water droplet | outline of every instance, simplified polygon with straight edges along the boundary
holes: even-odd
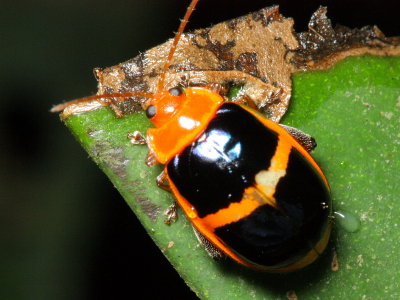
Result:
[[[359,218],[355,214],[343,211],[335,211],[334,213],[335,219],[337,224],[346,231],[351,233],[356,231],[359,230],[360,226],[360,222]]]

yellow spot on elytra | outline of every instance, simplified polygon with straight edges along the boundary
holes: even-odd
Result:
[[[276,185],[277,185],[280,179],[286,175],[286,171],[284,170],[275,171],[273,170],[269,170],[265,171],[261,171],[256,175],[255,180],[257,184],[258,187],[262,190],[264,194],[272,198],[275,192]]]
[[[285,176],[289,158],[290,152],[292,147],[281,135],[279,138],[277,147],[274,156],[272,157],[269,169],[261,171],[255,176],[255,180],[258,188],[264,193],[267,198],[274,199],[275,206],[276,208],[276,204],[274,196],[276,189],[276,187],[279,182],[279,180]]]

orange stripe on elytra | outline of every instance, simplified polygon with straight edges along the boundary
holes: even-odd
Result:
[[[232,203],[226,208],[220,209],[216,213],[210,214],[202,218],[200,222],[211,229],[214,229],[228,224],[234,222],[238,221],[243,218],[249,215],[257,208],[263,204],[264,200],[262,196],[258,194],[254,187],[250,187],[245,190],[244,196],[241,201]]]
[[[245,105],[241,105],[241,107],[250,113],[254,116],[268,128],[274,131],[280,135],[278,136],[282,136],[288,139],[288,140],[296,150],[298,150],[302,156],[306,158],[307,160],[314,168],[320,175],[323,180],[330,191],[329,184],[324,174],[319,166],[313,158],[305,148],[297,142],[295,138],[277,123],[274,122],[266,118]]]
[[[204,223],[201,218],[199,218],[196,210],[190,202],[181,195],[179,191],[172,181],[170,181],[170,187],[172,191],[175,196],[177,201],[196,229],[214,245],[224,253],[236,261],[243,265],[254,268],[259,269],[265,269],[264,267],[258,266],[246,261],[220,240],[214,232],[214,228],[211,228]],[[164,170],[168,177],[168,171],[166,167]]]
[[[291,144],[287,142],[285,138],[280,135],[278,137],[278,142],[275,153],[271,160],[270,166],[268,170],[263,170],[256,174],[255,179],[257,188],[262,191],[266,198],[272,199],[274,203],[273,206],[277,208],[276,200],[275,200],[274,196],[276,189],[277,183],[278,185],[280,179],[286,175],[286,171],[288,164],[290,152],[292,148]]]
[[[289,157],[290,152],[292,147],[289,143],[282,138],[282,136],[279,136],[278,143],[275,153],[271,160],[271,164],[269,170],[273,171],[277,171],[286,170],[287,168]]]
[[[215,213],[208,215],[201,219],[201,222],[206,226],[213,229],[235,222],[250,215],[254,210],[263,205],[269,205],[278,209],[274,195],[278,182],[286,173],[290,151],[292,146],[283,139],[279,138],[277,147],[274,155],[271,159],[269,170],[260,171],[256,176],[256,185],[245,189],[243,196],[240,202],[236,202],[232,203],[226,208],[221,209]]]

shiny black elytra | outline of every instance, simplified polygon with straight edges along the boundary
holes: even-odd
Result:
[[[189,145],[169,162],[166,167],[170,181],[180,193],[179,197],[185,198],[195,208],[200,219],[228,208],[233,203],[240,203],[244,197],[246,188],[256,185],[255,178],[260,171],[268,169],[276,150],[280,134],[269,129],[254,115],[235,103],[226,103],[221,105],[200,138]],[[245,261],[258,267],[270,270],[290,269],[312,253],[321,254],[316,244],[325,239],[330,230],[330,201],[329,188],[313,166],[296,148],[291,147],[285,176],[280,179],[276,187],[275,196],[277,207],[266,204],[261,205],[248,216],[220,227],[212,228],[212,234]]]

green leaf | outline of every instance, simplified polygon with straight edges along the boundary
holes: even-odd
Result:
[[[301,299],[400,299],[400,273],[397,268],[400,257],[400,206],[398,202],[400,191],[400,123],[400,58],[363,56],[345,59],[330,70],[300,73],[294,75],[294,91],[291,107],[283,123],[296,127],[314,136],[319,144],[314,155],[330,181],[335,209],[357,217],[361,222],[361,228],[353,234],[336,225],[331,243],[322,258],[306,269],[290,274],[269,274],[246,269],[229,260],[216,261],[208,256],[195,237],[189,222],[179,210],[179,220],[168,227],[164,222],[163,212],[174,202],[172,196],[155,185],[155,177],[163,170],[161,166],[147,168],[144,162],[147,151],[146,146],[132,145],[127,138],[128,133],[138,130],[144,133],[150,124],[142,112],[119,119],[107,108],[69,117],[65,122],[78,140],[98,165],[105,172],[139,218],[146,230],[190,287],[203,299],[286,299],[293,292]],[[331,269],[333,252],[337,253],[339,268],[336,272]]]

